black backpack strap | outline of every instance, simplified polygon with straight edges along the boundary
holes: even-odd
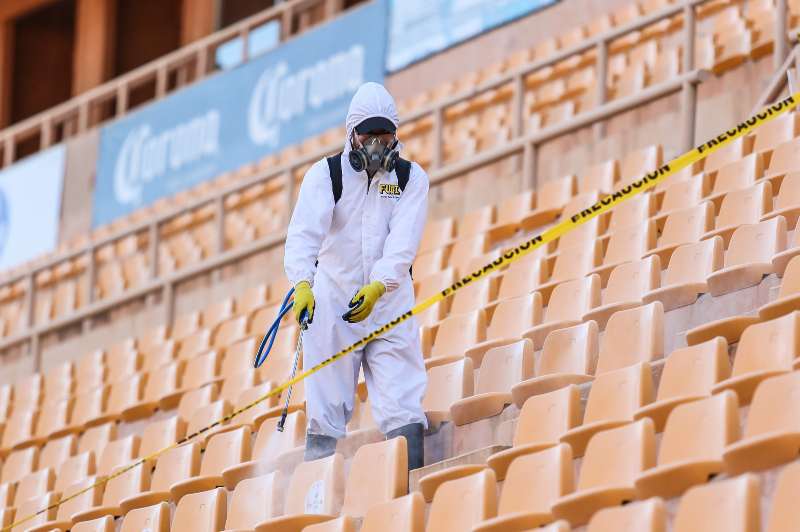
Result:
[[[403,192],[410,178],[411,162],[402,158],[398,158],[396,162],[395,170],[397,175],[398,185]]]
[[[342,183],[342,171],[341,160],[342,152],[341,152],[333,156],[327,158],[327,164],[328,164],[331,181],[334,200],[337,204],[342,195],[343,186]]]

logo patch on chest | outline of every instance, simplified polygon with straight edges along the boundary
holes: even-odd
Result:
[[[396,184],[388,184],[381,183],[379,186],[379,193],[380,197],[388,198],[393,199],[399,199],[402,193],[400,186]]]

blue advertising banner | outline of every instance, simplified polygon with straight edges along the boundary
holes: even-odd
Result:
[[[396,71],[424,58],[498,26],[557,2],[557,0],[390,0],[390,31],[386,66],[389,72]]]
[[[65,146],[61,144],[26,158],[0,171],[0,270],[5,270],[52,251],[56,248],[58,242],[59,222],[65,165]]]
[[[101,132],[93,204],[93,226],[97,227],[153,202],[262,157],[344,123],[349,102],[356,89],[366,81],[383,82],[387,15],[385,1],[376,1],[363,6],[290,40],[262,56],[191,86],[104,127]]]

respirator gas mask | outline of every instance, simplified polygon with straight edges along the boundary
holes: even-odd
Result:
[[[355,131],[351,141],[351,150],[349,154],[349,161],[351,166],[357,173],[366,170],[369,174],[373,174],[379,170],[383,170],[387,172],[393,172],[399,157],[399,145],[398,141],[395,137],[388,143],[380,138],[387,135],[370,135],[366,139],[360,146],[356,146],[355,137]]]

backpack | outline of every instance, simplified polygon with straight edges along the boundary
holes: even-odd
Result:
[[[335,203],[337,203],[341,197],[343,188],[342,179],[342,172],[341,159],[342,151],[336,155],[327,158],[333,193]],[[400,190],[404,190],[410,178],[411,162],[402,158],[398,158],[395,168],[396,173]]]

